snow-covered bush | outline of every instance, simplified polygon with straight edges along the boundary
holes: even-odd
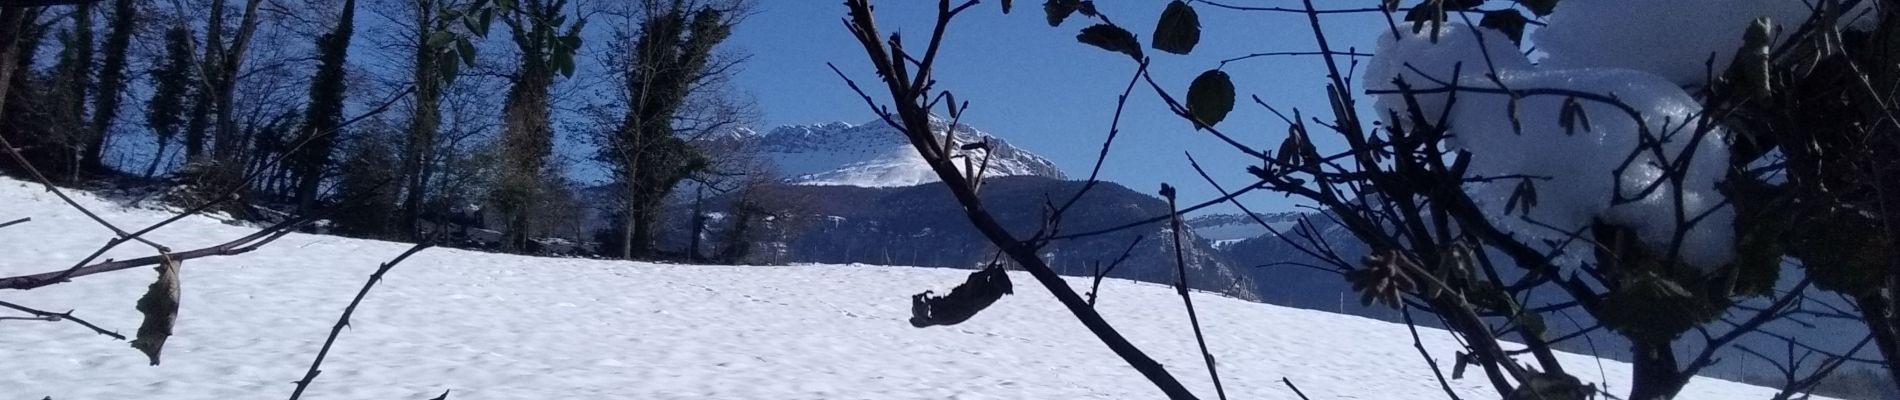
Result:
[[[1603,389],[1570,379],[1548,353],[1550,343],[1589,334],[1555,329],[1543,319],[1577,310],[1630,341],[1637,379],[1611,385],[1638,399],[1669,398],[1740,337],[1791,312],[1810,286],[1856,295],[1883,353],[1895,355],[1898,321],[1882,310],[1895,308],[1894,283],[1884,266],[1899,234],[1880,211],[1900,204],[1881,199],[1879,187],[1900,185],[1900,134],[1892,88],[1900,84],[1900,56],[1884,49],[1900,41],[1900,25],[1883,23],[1893,11],[1860,0],[1549,0],[1506,2],[1422,0],[1383,2],[1380,10],[1253,6],[1175,1],[1162,13],[1148,47],[1177,55],[1191,53],[1202,34],[1195,8],[1305,17],[1327,69],[1330,122],[1273,109],[1290,127],[1278,151],[1254,149],[1221,126],[1241,91],[1228,76],[1249,72],[1226,63],[1195,78],[1184,94],[1172,93],[1139,71],[1175,114],[1254,159],[1255,185],[1311,202],[1373,249],[1374,256],[1355,263],[1338,256],[1318,237],[1291,231],[1284,240],[1347,276],[1364,300],[1432,311],[1470,344],[1456,363],[1477,365],[1505,398],[1574,398]],[[1081,31],[1078,41],[1146,63],[1164,62],[1090,1],[1050,1],[1045,6],[1052,27],[1078,15],[1100,22]],[[1336,14],[1385,13],[1371,59],[1339,51],[1349,46],[1328,42],[1327,26]],[[1809,263],[1799,278],[1784,279],[1784,259]],[[1811,388],[1791,374],[1787,394]],[[1330,135],[1345,148],[1323,148],[1321,135]],[[1523,343],[1523,350],[1506,351],[1501,337]],[[1538,362],[1526,365],[1511,354],[1530,354]],[[1767,307],[1735,307],[1745,301]]]

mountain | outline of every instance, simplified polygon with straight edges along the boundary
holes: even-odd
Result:
[[[1212,214],[1199,216],[1186,221],[1187,225],[1209,241],[1209,246],[1217,250],[1227,263],[1236,266],[1251,278],[1262,300],[1273,304],[1365,316],[1394,321],[1400,316],[1390,308],[1362,306],[1347,282],[1337,273],[1319,270],[1309,266],[1326,267],[1326,263],[1301,251],[1288,240],[1310,249],[1316,246],[1299,237],[1299,233],[1310,230],[1319,233],[1316,237],[1350,263],[1370,252],[1357,238],[1322,214],[1302,212],[1282,212],[1278,213],[1256,213],[1257,220],[1244,214]],[[1286,235],[1286,239],[1273,235],[1261,222]]]
[[[901,187],[939,181],[934,172],[929,169],[901,132],[880,120],[855,125],[839,122],[824,124],[783,126],[762,134],[745,129],[710,139],[720,141],[739,141],[760,153],[786,182],[807,185],[834,185],[868,187]],[[989,166],[981,169],[987,177],[1012,176],[1036,176],[1058,179],[1066,178],[1059,168],[1047,159],[1015,146],[997,136],[960,123],[955,130],[954,147],[990,141]],[[932,117],[938,140],[945,135],[950,122]]]
[[[1290,230],[1305,213],[1295,212],[1283,212],[1279,213],[1255,213],[1254,217],[1260,218],[1259,222],[1243,214],[1208,214],[1190,218],[1183,223],[1203,238],[1213,241],[1214,247],[1221,248],[1245,240],[1269,235],[1272,231],[1259,225],[1260,221],[1265,222],[1275,230],[1286,232]]]
[[[1109,351],[1026,273],[1011,273],[1015,291],[960,326],[918,329],[908,324],[910,295],[962,281],[967,270],[854,265],[764,266],[699,266],[517,256],[434,247],[394,266],[361,300],[309,388],[312,399],[432,399],[447,391],[450,399],[596,398],[601,399],[1137,399],[1162,397],[1150,383]],[[183,262],[181,310],[158,367],[132,348],[67,322],[3,321],[0,385],[11,399],[146,399],[253,398],[292,390],[364,279],[408,244],[293,233],[252,253]],[[1442,399],[1446,396],[1414,348],[1413,336],[1404,325],[1197,294],[1193,303],[1227,393],[1235,399],[1293,399],[1282,378],[1316,398]],[[35,186],[0,177],[0,221],[30,216],[32,222],[0,229],[0,276],[61,270],[113,235]],[[1178,294],[1166,286],[1108,279],[1096,308],[1123,334],[1206,399],[1214,392]],[[155,276],[148,267],[89,276],[38,290],[8,292],[5,301],[52,310],[69,310],[105,328],[132,335],[142,317],[134,305]],[[206,217],[189,217],[145,237],[179,249],[197,248],[256,232]],[[1581,379],[1622,392],[1633,371],[1628,364],[1562,352],[1556,355]],[[1698,378],[1688,382],[1681,399],[1766,399],[1775,391],[1718,379]],[[121,226],[143,226],[168,218],[169,212],[125,208],[87,193],[75,193],[75,200]],[[1452,334],[1421,327],[1418,345],[1445,364],[1462,348]],[[1463,399],[1496,398],[1485,379],[1474,372],[1450,385]],[[121,259],[152,255],[150,250],[126,245],[109,256]],[[1080,288],[1092,283],[1079,277],[1068,282]]]
[[[770,223],[773,234],[753,239],[754,253],[767,262],[861,263],[961,268],[975,268],[997,258],[996,249],[969,221],[944,185],[924,185],[882,188],[847,186],[777,185],[765,188],[762,197],[796,205],[786,207]],[[1094,276],[1097,262],[1105,268],[1137,239],[1141,238],[1124,262],[1106,276],[1172,285],[1177,275],[1171,229],[1166,222],[1155,222],[1112,233],[1052,242],[1040,251],[1058,273],[1071,276]],[[1028,238],[1038,230],[1046,199],[1067,199],[1085,183],[1032,176],[1007,176],[988,180],[980,194],[986,208],[1018,238]],[[1167,205],[1161,199],[1104,181],[1081,199],[1063,219],[1062,232],[1086,232],[1122,225],[1137,219],[1167,214]],[[1246,299],[1260,299],[1246,272],[1228,264],[1208,242],[1189,230],[1184,240],[1190,287]],[[661,234],[661,248],[684,249],[692,235],[678,224],[669,224],[674,228]],[[728,223],[715,221],[702,239],[702,249],[719,249],[724,243]],[[722,219],[731,213],[732,198],[723,195],[702,205]],[[682,205],[671,213],[680,216],[691,215],[690,206]]]

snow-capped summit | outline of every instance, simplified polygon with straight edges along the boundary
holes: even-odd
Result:
[[[834,122],[822,124],[782,126],[760,135],[744,137],[755,142],[756,148],[789,183],[811,185],[840,185],[870,187],[903,187],[938,181],[937,177],[899,131],[879,119],[861,124]],[[990,166],[983,173],[990,177],[1027,175],[1063,179],[1065,175],[1049,160],[1012,145],[995,135],[961,124],[957,124],[955,146],[991,140]],[[948,121],[932,117],[932,121],[938,137],[942,137],[949,125]]]

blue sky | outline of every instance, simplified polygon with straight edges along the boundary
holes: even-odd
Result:
[[[1137,67],[1128,57],[1077,43],[1075,33],[1092,22],[1077,15],[1056,29],[1046,25],[1039,1],[1017,0],[1016,10],[1005,16],[992,0],[961,15],[951,26],[938,69],[938,86],[973,104],[963,120],[1055,161],[1074,179],[1085,178],[1108,130],[1116,99]],[[825,64],[830,61],[862,84],[876,82],[865,55],[843,26],[844,6],[833,1],[773,0],[738,28],[730,45],[753,56],[737,80],[738,87],[758,100],[762,127],[835,121],[863,123],[876,116]],[[1143,85],[1132,95],[1103,178],[1151,194],[1164,182],[1180,187],[1185,203],[1218,197],[1191,169],[1184,154],[1190,153],[1229,189],[1251,182],[1244,169],[1249,163],[1245,156],[1169,113],[1162,100]],[[1223,10],[1197,4],[1204,31],[1201,45],[1188,57],[1149,50],[1156,80],[1180,97],[1193,77],[1229,58],[1252,53],[1317,50],[1304,14]],[[1224,68],[1234,78],[1241,101],[1220,129],[1257,148],[1274,149],[1284,137],[1286,124],[1246,98],[1252,94],[1283,110],[1298,108],[1310,115],[1326,114],[1324,61],[1316,57],[1266,57],[1231,63]],[[935,0],[876,1],[880,28],[922,43],[935,19]],[[1355,47],[1367,53],[1385,24],[1377,14],[1329,15],[1326,35],[1339,50]],[[1103,11],[1145,42],[1166,0],[1097,2]],[[1295,204],[1274,193],[1245,197],[1255,211],[1289,210]],[[882,102],[889,95],[871,93]]]
[[[1130,58],[1076,42],[1074,34],[1095,21],[1076,15],[1055,29],[1047,25],[1038,0],[1018,0],[1013,14],[1002,14],[996,0],[988,0],[962,14],[951,26],[937,72],[938,86],[973,104],[963,121],[1055,161],[1073,180],[1086,178],[1109,127],[1117,98],[1137,67]],[[836,0],[760,0],[758,12],[738,27],[727,48],[750,55],[735,81],[736,90],[755,99],[760,115],[755,128],[840,121],[863,124],[877,117],[825,64],[833,63],[861,84],[875,85],[876,78],[862,51],[841,22],[846,8]],[[1219,196],[1189,167],[1184,154],[1191,153],[1229,189],[1251,182],[1245,156],[1173,115],[1144,84],[1133,92],[1121,123],[1121,132],[1101,177],[1152,195],[1163,181],[1179,187],[1185,204]],[[1196,3],[1205,33],[1193,55],[1180,56],[1149,49],[1154,77],[1175,96],[1183,96],[1190,80],[1226,59],[1253,53],[1317,50],[1303,13],[1229,11]],[[1301,109],[1308,115],[1326,115],[1325,68],[1320,57],[1262,57],[1231,63],[1224,68],[1234,79],[1240,97],[1236,109],[1219,128],[1255,148],[1275,149],[1286,133],[1286,125],[1247,98],[1255,95],[1283,110]],[[901,32],[921,46],[934,22],[937,1],[923,0],[875,0],[882,31]],[[358,20],[368,28],[350,61],[379,75],[404,76],[398,69],[408,50],[386,47],[392,33],[378,31],[391,17],[371,15]],[[1387,28],[1378,14],[1330,14],[1325,19],[1328,37],[1337,49],[1369,52],[1377,34]],[[1146,42],[1167,0],[1098,1],[1100,9]],[[566,83],[557,112],[568,118],[579,117],[570,111],[603,94],[600,60],[583,60],[581,75]],[[568,160],[576,179],[590,183],[601,178],[598,166],[590,165],[591,145],[572,137],[562,139],[559,152]],[[597,14],[584,51],[590,58],[602,52],[614,17]],[[1262,193],[1243,198],[1256,211],[1289,211],[1295,204],[1277,194]],[[508,66],[505,34],[483,42],[485,63]],[[115,151],[140,167],[151,143],[142,140],[115,145]],[[356,108],[385,98],[373,90],[357,95]],[[1375,3],[1330,1],[1330,7],[1364,7]],[[294,37],[276,45],[306,46],[309,38]],[[1263,5],[1260,0],[1235,0],[1234,5]],[[1331,138],[1320,135],[1318,142],[1325,149]],[[885,93],[871,93],[881,102],[889,101]],[[138,110],[131,110],[128,121],[137,119]],[[1218,211],[1239,211],[1224,205]]]

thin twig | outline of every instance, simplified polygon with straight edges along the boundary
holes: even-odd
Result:
[[[1302,399],[1306,400],[1310,400],[1300,389],[1291,382],[1289,378],[1283,377],[1282,382],[1289,388],[1297,395]]]
[[[1414,342],[1414,346],[1431,369],[1442,389],[1450,399],[1455,400],[1461,399],[1453,389],[1444,375],[1441,369],[1429,352],[1423,345],[1415,323],[1411,315],[1408,307],[1400,307],[1401,314],[1409,330]]]
[[[55,313],[22,306],[12,303],[0,301],[0,307],[8,308],[34,315],[39,319],[47,321],[70,321],[90,329],[98,334],[107,336],[117,340],[125,340],[125,337],[115,332],[104,329],[85,320],[72,315],[72,311],[68,311],[63,313]]]
[[[303,392],[317,376],[321,372],[319,368],[326,357],[343,328],[349,325],[350,317],[375,284],[382,280],[383,276],[395,266],[415,254],[432,246],[431,241],[426,240],[413,246],[389,262],[381,264],[378,268],[370,277],[345,309],[333,327],[318,353],[301,380],[295,382],[296,386],[289,399],[294,400],[300,398]]]
[[[0,228],[3,228],[24,223],[32,221],[30,217],[26,217],[11,221],[0,223]]]
[[[1208,349],[1190,294],[1188,283],[1188,276],[1184,254],[1183,233],[1184,229],[1179,212],[1172,214],[1171,223],[1172,227],[1171,231],[1174,244],[1174,252],[1178,275],[1176,290],[1183,300],[1195,337],[1219,399],[1226,400],[1224,389],[1217,370],[1215,358]],[[1171,210],[1177,209],[1175,192],[1173,188],[1164,184],[1162,194],[1168,201]]]
[[[1142,242],[1145,236],[1136,236],[1126,249],[1105,269],[1099,268],[1099,260],[1097,265],[1099,269],[1095,272],[1092,285],[1087,297],[1088,303],[1092,308],[1095,305],[1099,292],[1100,285],[1103,279],[1131,256],[1133,251],[1138,244]]]

